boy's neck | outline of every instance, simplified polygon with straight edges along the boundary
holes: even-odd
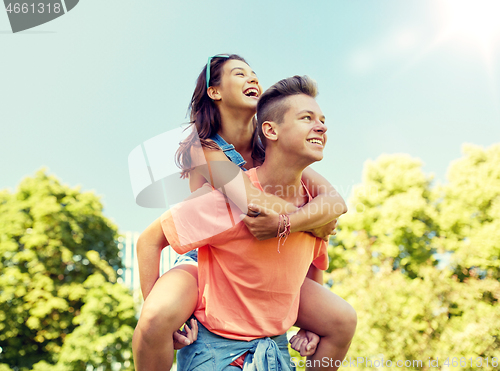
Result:
[[[272,153],[275,151],[266,151],[266,157],[264,162],[257,170],[257,174],[259,181],[265,192],[274,194],[290,202],[303,196],[303,191],[301,181],[303,171],[306,166],[301,166],[286,159],[279,153]]]

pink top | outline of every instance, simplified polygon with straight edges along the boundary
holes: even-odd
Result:
[[[327,245],[325,241],[303,232],[292,233],[278,252],[278,239],[274,238],[262,241],[256,240],[239,218],[241,211],[218,191],[212,190],[210,186],[204,186],[207,192],[202,196],[194,198],[177,205],[162,215],[161,224],[167,240],[176,252],[182,254],[198,247],[198,270],[199,296],[195,316],[211,332],[230,339],[247,340],[283,334],[297,321],[300,289],[312,262],[318,269],[325,270],[328,266]],[[254,169],[245,172],[256,187],[262,189]]]

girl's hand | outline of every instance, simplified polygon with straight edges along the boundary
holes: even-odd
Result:
[[[334,219],[334,220],[318,228],[313,229],[308,231],[311,233],[316,237],[320,238],[327,242],[328,242],[330,235],[335,235],[336,233],[335,229],[337,225],[337,219]]]
[[[300,329],[299,332],[290,339],[291,348],[299,352],[302,357],[307,356],[311,356],[315,354],[318,343],[319,345],[320,337],[316,334],[306,330]]]
[[[196,319],[190,319],[191,328],[185,323],[183,330],[177,330],[173,335],[174,345],[174,349],[177,350],[181,349],[186,346],[191,344],[197,340],[198,331],[198,327]]]
[[[260,207],[249,203],[248,208],[249,211],[247,215],[244,214],[240,215],[241,220],[243,221],[253,236],[260,240],[265,240],[271,238],[277,237],[278,232],[279,214],[272,210],[264,207]],[[257,214],[257,217],[252,217],[248,215],[254,215]]]

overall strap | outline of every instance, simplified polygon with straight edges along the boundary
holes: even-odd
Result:
[[[227,143],[220,135],[216,133],[209,138],[210,139],[217,143],[229,160],[237,165],[244,171],[246,170],[243,166],[247,163],[240,154],[240,153],[236,151],[234,145]]]

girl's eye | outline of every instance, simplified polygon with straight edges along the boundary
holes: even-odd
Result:
[[[236,75],[244,76],[244,74],[240,72],[236,73]]]
[[[303,119],[307,120],[311,120],[311,116],[307,115],[308,116],[304,116]]]

